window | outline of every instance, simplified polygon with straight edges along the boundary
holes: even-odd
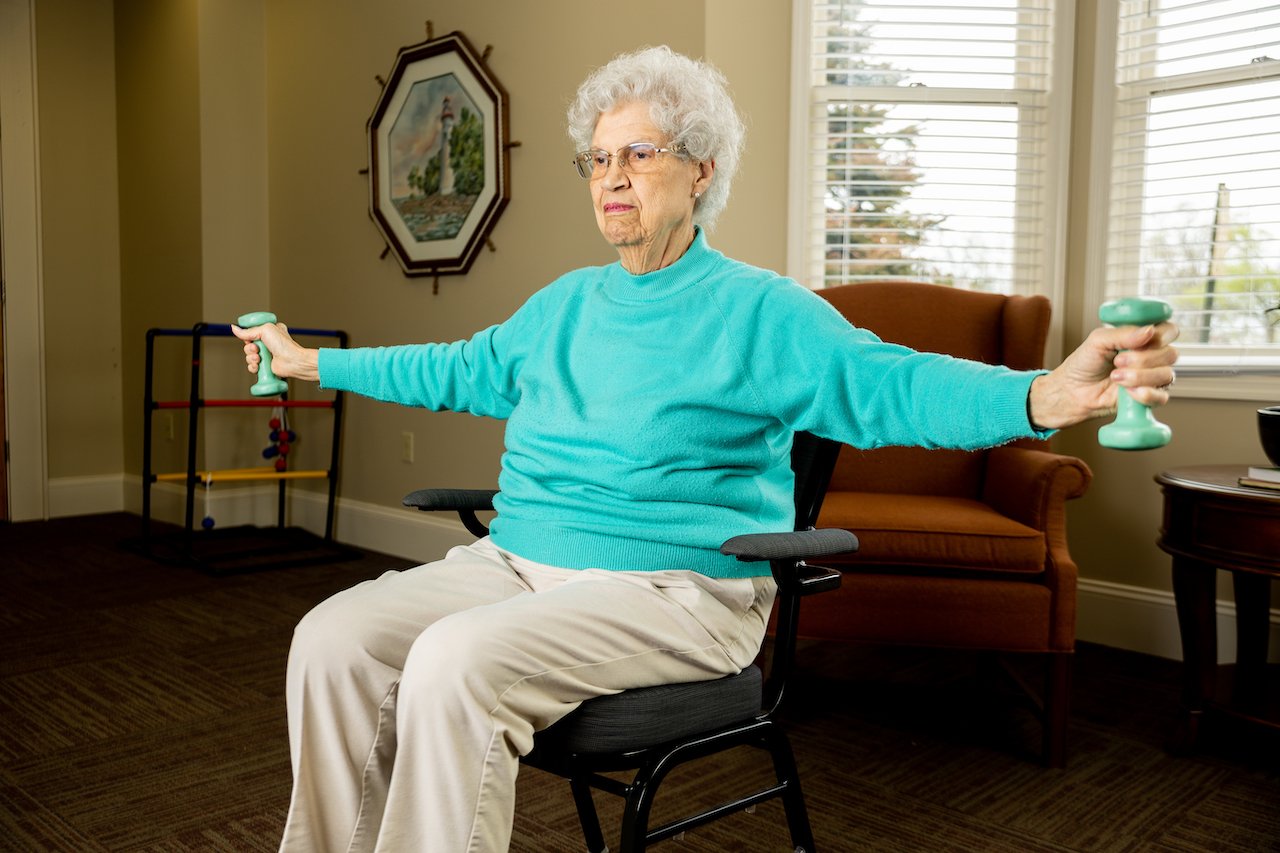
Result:
[[[936,0],[794,0],[793,131],[794,168],[789,263],[792,276],[814,288],[872,279],[901,278],[996,292],[1060,294],[1065,156],[1070,111],[1067,73],[1056,73],[1053,48],[1056,32],[1068,46],[1071,34],[1059,32],[1071,10],[1052,0],[974,0],[958,5]]]
[[[1100,3],[1097,114],[1109,119],[1097,123],[1109,137],[1110,163],[1097,166],[1110,175],[1106,206],[1094,212],[1105,224],[1105,248],[1098,273],[1104,299],[1145,294],[1170,301],[1182,330],[1180,372],[1280,372],[1280,5],[1244,0],[1122,0],[1115,6]]]

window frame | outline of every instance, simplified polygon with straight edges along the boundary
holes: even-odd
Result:
[[[1046,168],[1042,187],[1044,227],[1040,254],[1043,260],[1034,292],[1047,296],[1053,305],[1045,363],[1054,364],[1061,356],[1066,298],[1067,215],[1075,38],[1075,0],[1053,0],[1052,35],[1053,51],[1049,67],[1051,83],[1044,102],[1044,114],[1051,123],[1044,140]],[[810,112],[813,108],[810,51],[812,47],[811,0],[792,0],[791,100],[790,111],[790,159],[787,264],[788,275],[813,290],[823,285],[812,280],[809,253],[811,223],[808,208],[808,190],[812,176],[810,133]],[[890,96],[896,102],[936,100],[950,95],[957,103],[964,102],[964,90],[914,89],[907,87],[885,87],[889,89],[867,88],[868,102],[875,102],[878,95]],[[993,101],[998,98],[988,91],[983,93]]]
[[[1119,4],[1099,3],[1095,22],[1092,90],[1089,105],[1092,118],[1089,159],[1089,193],[1085,242],[1085,275],[1083,328],[1096,326],[1098,309],[1106,297],[1108,255],[1110,243],[1113,173],[1113,144],[1117,122],[1125,119],[1116,112],[1117,92],[1116,72],[1119,22]],[[1188,354],[1184,348],[1178,366],[1177,397],[1192,398],[1274,402],[1280,395],[1280,355],[1245,358],[1214,353]],[[1202,80],[1229,85],[1247,78],[1235,69],[1193,75]]]

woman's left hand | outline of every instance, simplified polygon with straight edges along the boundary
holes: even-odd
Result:
[[[1106,416],[1115,413],[1120,387],[1127,388],[1135,400],[1147,406],[1159,406],[1166,403],[1175,377],[1173,367],[1179,354],[1171,345],[1178,335],[1178,327],[1170,322],[1152,326],[1103,327],[1095,329],[1081,345],[1054,370],[1037,378],[1032,384],[1027,406],[1032,425],[1044,429],[1058,429],[1095,417]]]

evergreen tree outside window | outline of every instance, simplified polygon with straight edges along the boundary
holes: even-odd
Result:
[[[795,149],[789,263],[791,275],[814,288],[878,279],[908,279],[995,292],[1060,294],[1065,135],[1068,131],[1069,91],[1058,82],[1052,48],[1056,31],[1070,44],[1070,11],[1049,0],[975,0],[962,5],[923,0],[795,0],[793,126]]]

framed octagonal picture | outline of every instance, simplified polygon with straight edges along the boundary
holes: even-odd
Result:
[[[455,32],[401,49],[367,126],[370,166],[370,214],[407,276],[465,274],[509,200],[508,96],[463,35]]]

